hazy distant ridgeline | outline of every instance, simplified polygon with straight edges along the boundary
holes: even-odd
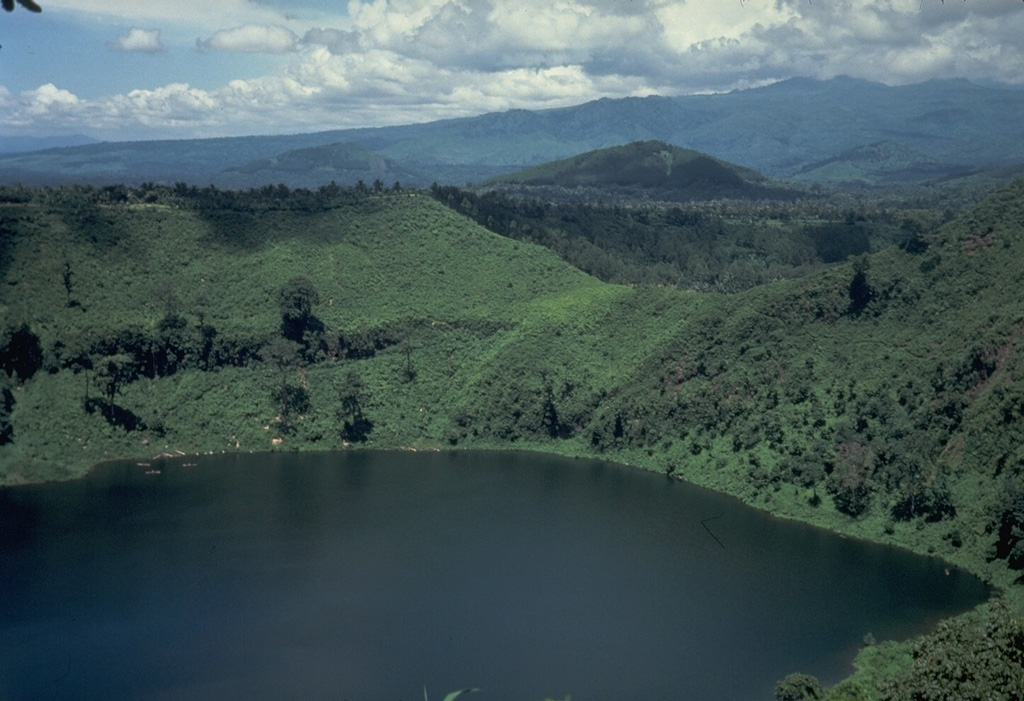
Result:
[[[921,180],[1024,161],[1024,123],[1006,116],[1024,113],[1024,91],[1018,87],[982,87],[958,79],[895,87],[842,77],[824,81],[796,78],[765,87],[717,95],[604,99],[569,108],[529,112],[521,110],[430,123],[370,129],[339,130],[308,134],[189,140],[92,144],[45,152],[0,155],[0,183],[15,184],[186,182],[200,185],[243,186],[280,182],[292,186],[318,185],[315,164],[306,173],[275,171],[264,175],[283,179],[239,182],[236,169],[292,151],[340,143],[352,143],[389,159],[411,173],[409,184],[426,186],[433,182],[460,184],[597,149],[653,139],[691,149],[777,177],[800,175],[805,182],[835,183],[849,180],[880,184]],[[868,167],[857,153],[840,153],[888,141],[899,154]],[[835,158],[829,171],[811,166]]]

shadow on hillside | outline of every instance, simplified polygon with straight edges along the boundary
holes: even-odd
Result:
[[[372,421],[361,414],[351,420],[344,421],[342,429],[342,435],[343,439],[349,442],[354,442],[363,443],[367,441],[374,425]]]
[[[7,229],[0,221],[0,279],[4,279],[14,260],[14,253],[15,243],[14,238],[16,234],[15,230]]]
[[[85,409],[90,415],[99,411],[110,425],[122,428],[126,431],[137,431],[146,430],[147,426],[141,418],[132,411],[98,398],[90,398],[85,401]]]
[[[247,212],[199,210],[196,212],[207,226],[207,232],[201,241],[204,246],[209,245],[239,253],[250,253],[262,249],[271,239],[271,232],[265,231],[265,222],[257,215]]]
[[[102,207],[84,195],[61,209],[60,216],[73,239],[80,243],[88,245],[105,254],[115,252],[119,255],[130,257],[137,253],[128,221],[115,210]]]
[[[250,252],[261,249],[270,242],[296,238],[319,241],[326,243],[338,235],[337,226],[327,230],[320,226],[311,225],[311,218],[328,212],[356,208],[362,215],[379,206],[382,199],[390,196],[387,191],[373,192],[364,185],[362,189],[329,185],[316,189],[290,189],[282,185],[239,191],[229,191],[212,188],[188,192],[192,211],[207,225],[203,243],[236,252]]]

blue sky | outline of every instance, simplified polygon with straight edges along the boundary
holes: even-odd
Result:
[[[0,135],[45,136],[78,133],[109,140],[282,133],[424,121],[515,108],[535,109],[571,105],[602,97],[722,91],[766,84],[798,75],[826,78],[842,74],[894,84],[953,77],[1014,84],[1024,82],[1024,3],[1013,0],[851,0],[841,2],[797,0],[355,0],[38,0],[44,11],[0,13]]]

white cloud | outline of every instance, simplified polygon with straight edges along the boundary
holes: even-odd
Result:
[[[772,26],[784,23],[793,18],[795,12],[783,3],[766,3],[753,0],[749,3],[731,2],[663,2],[653,3],[652,11],[662,29],[661,48],[674,53],[683,53],[695,46],[710,42],[741,39],[757,27]]]
[[[165,50],[160,40],[160,31],[155,29],[131,28],[127,34],[121,35],[116,40],[107,45],[112,49],[128,52],[157,53]]]
[[[40,125],[71,123],[76,124],[83,102],[72,93],[49,83],[32,90],[15,95],[5,88],[0,88],[0,105],[5,115],[0,123],[6,127],[21,128],[20,133],[29,133]]]
[[[853,0],[832,3],[801,0],[479,0],[350,0],[346,16],[315,24],[310,10],[300,20],[254,0],[156,0],[129,4],[121,0],[50,0],[50,6],[141,26],[167,22],[181,37],[185,23],[201,28],[199,47],[228,52],[260,52],[280,55],[277,70],[263,76],[224,80],[219,88],[199,91],[187,77],[161,88],[86,100],[51,84],[23,93],[0,92],[0,130],[60,124],[63,130],[87,130],[110,139],[129,135],[183,136],[295,131],[404,123],[508,109],[564,106],[602,97],[715,91],[767,83],[797,74],[823,78],[845,74],[896,84],[950,76],[1024,83],[1024,5],[1006,0],[975,0],[941,3],[937,0]],[[172,43],[167,34],[151,36],[134,29],[119,39],[122,48]],[[194,62],[199,71],[227,58],[208,51]]]
[[[841,3],[804,3],[799,0],[783,0],[791,12],[785,22],[754,27],[746,39],[747,48],[762,47],[758,70],[781,77],[797,74],[823,78],[843,74],[894,84],[908,83],[934,78],[995,79],[1019,84],[1024,76],[1020,69],[1024,50],[1024,5],[998,0],[941,3],[930,0],[853,0]]]
[[[60,89],[51,83],[40,86],[37,90],[23,92],[22,97],[29,114],[41,115],[53,111],[61,111],[74,108],[80,104],[80,100],[67,90]]]
[[[0,124],[8,128],[20,125],[46,125],[53,131],[77,127],[106,138],[124,138],[132,133],[153,137],[306,131],[320,129],[395,124],[477,114],[483,111],[567,106],[609,94],[626,95],[652,91],[647,87],[612,77],[592,78],[582,67],[518,68],[496,71],[439,69],[428,61],[406,57],[391,51],[373,50],[336,56],[321,45],[302,48],[300,59],[280,73],[248,80],[234,80],[218,89],[206,91],[183,84],[171,84],[155,90],[134,90],[126,94],[87,100],[50,85],[0,101],[6,112]]]
[[[278,25],[269,26],[252,24],[248,24],[230,29],[217,31],[212,37],[204,40],[197,40],[197,45],[201,48],[226,51],[253,53],[286,53],[294,50],[297,40],[296,35],[286,28]]]

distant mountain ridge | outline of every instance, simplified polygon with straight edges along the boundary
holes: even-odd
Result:
[[[223,171],[295,150],[343,142],[355,143],[439,183],[474,181],[585,152],[639,141],[658,140],[685,147],[777,177],[787,177],[851,149],[887,141],[940,163],[982,169],[1024,162],[1024,115],[1024,89],[1016,87],[984,87],[961,80],[942,80],[895,87],[844,77],[823,81],[798,77],[763,87],[722,94],[611,99],[606,98],[571,107],[536,111],[519,110],[419,124],[290,135],[93,144],[46,152],[0,155],[0,183],[123,182],[215,182]]]
[[[99,140],[80,134],[62,136],[44,137],[12,136],[0,136],[0,154],[11,153],[21,153],[89,144],[100,143]]]
[[[942,178],[965,173],[966,166],[943,163],[893,141],[888,140],[850,149],[830,158],[809,164],[793,175],[792,179],[798,182],[814,183],[837,186],[877,186]]]
[[[366,185],[378,180],[390,186],[395,182],[422,183],[423,176],[402,166],[394,160],[368,150],[355,143],[340,142],[331,144],[287,151],[277,156],[256,160],[227,169],[217,176],[218,182],[236,187],[249,187],[271,182],[289,181],[289,185],[301,187],[315,187],[331,181],[342,183],[363,181]]]

